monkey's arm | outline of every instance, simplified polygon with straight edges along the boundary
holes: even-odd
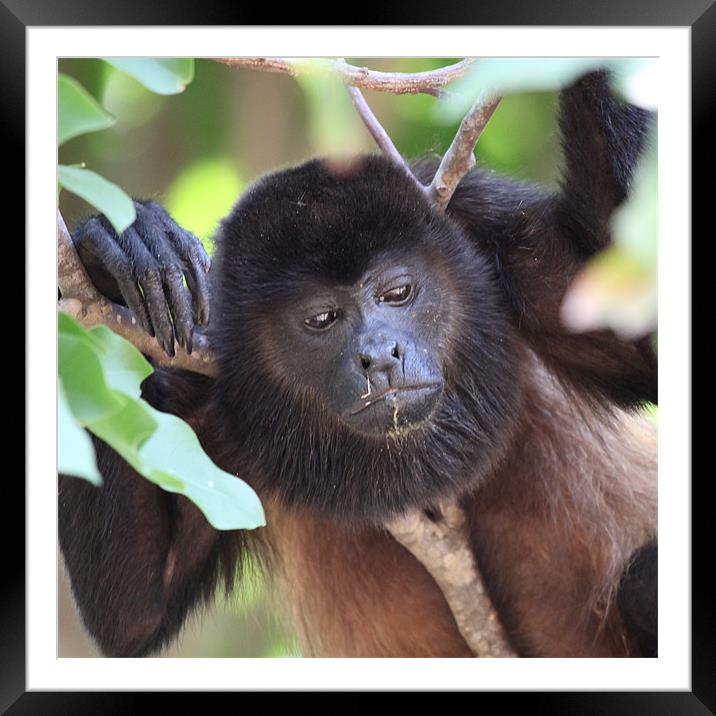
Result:
[[[104,484],[98,488],[74,477],[60,476],[59,499],[59,539],[72,587],[84,624],[106,656],[127,657],[144,656],[164,646],[179,630],[186,616],[194,606],[211,595],[221,573],[229,582],[233,573],[237,532],[216,532],[196,507],[184,497],[166,492],[142,477],[102,441],[94,439],[98,465]],[[157,378],[152,375],[143,396],[156,404]],[[175,378],[171,388],[185,393],[192,387],[176,384]],[[189,376],[190,381],[206,381],[202,376]]]
[[[179,629],[190,608],[213,592],[220,571],[231,577],[236,552],[231,549],[238,533],[216,532],[193,504],[182,496],[170,494],[143,478],[101,440],[93,439],[103,483],[99,488],[73,477],[61,476],[58,503],[60,544],[83,621],[103,652],[110,656],[142,656],[163,646]],[[72,238],[94,284],[111,299],[128,305],[149,332],[156,335],[167,352],[173,355],[175,338],[190,351],[193,322],[205,323],[208,317],[208,293],[205,274],[209,261],[199,241],[172,221],[158,204],[136,202],[137,221],[119,237],[104,217],[92,217],[79,226]],[[142,396],[156,408],[182,417],[197,426],[198,414],[211,386],[211,378],[158,368],[142,385]],[[182,273],[186,276],[189,292],[182,286]]]
[[[564,297],[575,275],[595,253],[611,244],[610,218],[627,195],[633,172],[644,145],[652,115],[644,110],[619,102],[611,96],[605,73],[591,73],[561,94],[560,123],[565,156],[565,172],[560,193],[555,195],[484,172],[473,172],[459,185],[448,210],[477,241],[479,245],[493,257],[521,335],[564,380],[591,395],[628,407],[644,401],[657,402],[657,361],[649,336],[633,341],[621,339],[609,330],[573,333],[564,326],[560,313]]]

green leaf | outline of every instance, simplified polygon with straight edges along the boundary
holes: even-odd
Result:
[[[58,472],[83,478],[96,485],[102,485],[102,478],[97,468],[94,448],[88,435],[79,425],[72,414],[61,379],[58,383]]]
[[[139,450],[144,475],[168,491],[183,494],[196,504],[216,529],[252,529],[266,524],[261,504],[255,492],[241,479],[218,468],[204,452],[196,435],[189,425],[175,416],[155,410],[147,405],[159,427]]]
[[[85,341],[97,351],[102,349],[102,343],[86,329],[75,319],[62,311],[58,311],[58,330],[60,334],[74,336]]]
[[[100,325],[94,327],[88,332],[99,344],[101,351],[99,357],[103,367],[105,378],[109,387],[114,389],[130,397],[139,398],[141,394],[141,382],[153,372],[152,366],[136,348],[128,341],[115,333],[105,326]]]
[[[65,189],[79,196],[104,214],[112,224],[119,235],[136,220],[136,212],[132,199],[116,185],[93,172],[82,168],[63,165],[58,165],[58,175],[60,183]]]
[[[72,413],[82,426],[107,417],[121,410],[125,401],[119,393],[110,389],[106,383],[101,363],[97,355],[95,347],[83,337],[61,332],[58,339],[59,347],[59,375],[64,385],[69,406]]]
[[[140,454],[140,446],[157,430],[158,424],[153,417],[151,406],[142,400],[135,400],[122,396],[125,400],[120,410],[101,419],[94,420],[86,426],[96,435],[106,442],[124,458],[129,464],[146,477],[146,469]]]
[[[111,65],[117,69],[131,76],[153,92],[164,95],[181,93],[194,77],[194,60],[189,58],[167,59],[145,58],[119,58],[115,59],[103,58]]]
[[[158,411],[140,397],[140,383],[152,372],[152,367],[132,345],[103,326],[97,326],[88,331],[68,315],[60,313],[59,318],[60,377],[67,393],[67,422],[70,427],[77,421],[104,441],[143,476],[168,491],[183,494],[200,508],[212,525],[218,529],[250,529],[266,524],[260,501],[252,489],[237,477],[219,469],[206,454],[192,428],[178,417]],[[68,441],[83,442],[75,435],[69,434]],[[82,461],[79,466],[84,470],[86,464]]]
[[[58,146],[70,139],[83,134],[108,128],[116,122],[115,118],[103,109],[91,95],[74,79],[64,74],[59,74],[58,79]]]
[[[68,409],[77,421],[106,442],[136,469],[141,470],[142,466],[138,451],[140,446],[157,429],[157,424],[144,401],[139,400],[141,382],[154,370],[135,347],[103,325],[97,326],[88,331],[70,316],[60,313],[58,317],[59,333],[59,368],[60,378],[67,390]]]

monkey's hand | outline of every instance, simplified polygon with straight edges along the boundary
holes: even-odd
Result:
[[[207,325],[209,318],[209,288],[206,274],[210,266],[210,260],[199,239],[173,221],[164,208],[155,202],[135,201],[137,220],[119,236],[104,216],[91,217],[80,225],[71,237],[92,281],[99,291],[111,300],[129,307],[146,331],[157,339],[169,356],[175,356],[174,338],[189,354],[192,350],[192,332],[195,325]]]

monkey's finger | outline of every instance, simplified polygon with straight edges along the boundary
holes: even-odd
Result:
[[[192,297],[194,313],[198,325],[207,325],[209,320],[210,305],[209,296],[209,287],[206,273],[203,268],[201,256],[196,256],[193,252],[189,255],[189,259],[185,261],[187,284],[189,287]]]
[[[209,320],[209,289],[206,275],[211,265],[211,260],[202,243],[197,237],[165,216],[166,229],[173,241],[175,248],[185,267],[187,282],[191,293],[196,321],[198,325],[206,325]]]
[[[190,258],[194,259],[199,265],[205,273],[209,271],[211,264],[211,260],[201,240],[191,232],[185,229],[175,222],[167,215],[166,220],[169,225],[167,228],[177,245],[180,254],[186,261]]]
[[[164,213],[157,213],[157,206],[148,207],[138,203],[137,208],[138,212],[137,232],[148,251],[157,261],[164,288],[164,293],[173,323],[174,333],[178,341],[189,354],[192,349],[192,333],[194,324],[189,293],[183,283],[183,263],[166,235],[162,219]]]
[[[166,353],[171,357],[175,356],[174,341],[174,331],[171,321],[169,308],[164,294],[163,283],[160,267],[157,261],[144,244],[133,226],[124,231],[120,238],[123,246],[132,260],[136,279],[142,291],[149,316],[157,339]]]
[[[192,335],[194,324],[191,303],[188,292],[183,285],[181,268],[174,266],[163,272],[164,286],[174,324],[174,330],[178,341],[184,348],[186,352],[190,354],[193,346]]]
[[[133,275],[131,260],[109,231],[98,217],[93,217],[86,222],[81,233],[74,238],[78,253],[83,263],[88,265],[99,262],[116,284],[121,296],[140,324],[150,335],[155,336],[142,296]],[[109,292],[98,286],[99,291],[113,299],[118,298],[113,290]]]

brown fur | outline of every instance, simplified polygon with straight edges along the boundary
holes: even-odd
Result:
[[[623,412],[601,412],[592,404],[581,405],[532,358],[530,385],[525,388],[520,423],[507,458],[465,503],[470,518],[472,543],[492,598],[517,650],[529,656],[630,656],[631,647],[622,630],[613,597],[623,569],[633,551],[656,536],[656,433],[648,419]],[[307,656],[444,656],[462,657],[471,655],[439,590],[424,568],[384,531],[370,527],[358,532],[342,529],[330,521],[270,504],[266,506],[271,539],[280,560],[279,581]]]

